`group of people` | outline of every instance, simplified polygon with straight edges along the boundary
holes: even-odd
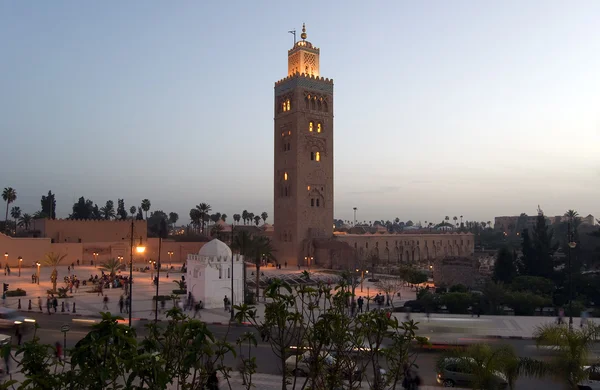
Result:
[[[58,299],[52,294],[48,294],[46,301],[46,306],[48,314],[51,315],[52,313],[52,308],[55,314],[57,312],[58,304]],[[38,307],[40,312],[43,312],[42,300],[40,296],[38,296]],[[70,311],[70,306],[68,301],[66,305],[67,311]]]

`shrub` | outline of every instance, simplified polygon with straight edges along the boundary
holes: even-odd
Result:
[[[572,312],[570,311],[570,307],[568,303],[564,306],[565,310],[565,314],[566,316],[570,316],[579,317],[581,313],[582,312],[587,309],[586,308],[582,301],[573,301],[572,306]]]
[[[152,299],[154,300],[158,300],[159,302],[166,301],[170,300],[171,298],[170,296],[164,295],[159,295],[157,296],[153,296]]]
[[[513,292],[506,295],[506,304],[514,310],[515,315],[534,315],[536,309],[542,307],[551,305],[551,299],[543,296],[533,294],[529,292]]]
[[[255,293],[251,291],[246,291],[245,294],[245,303],[251,305],[256,303],[255,297]]]
[[[180,290],[182,289],[174,289],[176,290],[172,290],[173,294],[180,295],[185,295],[187,294],[187,290],[186,289]]]
[[[466,293],[468,292],[468,288],[465,285],[461,284],[456,284],[458,285],[454,285],[449,288],[449,292],[451,293],[453,292]]]
[[[26,296],[26,291],[19,288],[15,289],[17,290],[8,291],[6,292],[6,296],[9,297],[13,297]]]
[[[472,295],[468,293],[456,292],[450,292],[441,296],[441,304],[445,305],[450,314],[467,314],[469,306],[473,303],[473,299]]]
[[[511,289],[515,291],[522,292],[529,292],[535,295],[545,295],[550,296],[555,289],[555,285],[553,281],[542,277],[530,276],[517,276],[511,284]]]

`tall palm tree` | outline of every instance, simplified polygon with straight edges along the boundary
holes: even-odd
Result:
[[[538,327],[534,333],[534,337],[538,346],[551,346],[554,352],[549,361],[539,362],[533,362],[533,367],[528,366],[524,367],[529,371],[538,375],[551,375],[557,380],[562,382],[570,389],[578,389],[578,383],[586,379],[588,374],[583,367],[588,366],[591,358],[591,349],[600,336],[600,327],[594,324],[590,324],[579,329],[573,329],[571,330],[567,327],[554,324],[549,324]]]
[[[17,222],[21,215],[21,211],[20,207],[16,206],[15,206],[11,208],[11,216],[15,221],[15,235],[16,233]]]
[[[200,211],[196,208],[192,208],[189,213],[190,219],[192,223],[192,224],[195,228],[197,233],[199,233],[199,229],[201,217]]]
[[[149,199],[143,199],[141,203],[141,207],[142,209],[145,213],[145,217],[146,221],[148,219],[148,215],[147,214],[150,209],[151,205],[151,203]]]
[[[258,226],[261,220],[261,217],[257,215],[258,216],[254,216],[254,221],[256,225],[257,226]]]
[[[11,187],[7,187],[3,189],[2,197],[5,202],[6,202],[5,227],[5,228],[8,233],[8,217],[9,205],[17,199],[17,195],[16,190]]]
[[[244,226],[245,225],[247,220],[248,220],[248,212],[247,210],[243,210],[242,214],[242,218],[244,222]]]
[[[64,258],[67,257],[67,254],[62,255],[58,253],[50,252],[45,255],[46,259],[45,261],[46,265],[53,267],[53,270],[51,275],[51,279],[53,286],[53,291],[56,291],[57,279],[58,276],[56,267],[57,267]]]
[[[463,224],[463,215],[460,215],[460,223],[462,227]]]
[[[263,224],[267,222],[266,221],[268,217],[268,216],[267,212],[262,212],[261,215],[262,221],[263,219]]]
[[[239,223],[240,219],[241,219],[241,215],[239,214],[235,214],[234,213],[233,218],[235,222],[235,223]]]
[[[444,218],[447,223],[450,219],[450,217],[449,216],[445,216],[445,218]]]
[[[209,204],[205,203],[201,203],[195,207],[200,211],[200,221],[202,229],[202,234],[204,234],[204,231],[205,223],[208,218],[206,218],[210,215],[208,214],[211,210],[211,206]]]
[[[224,222],[226,222],[227,216],[228,218],[227,213],[226,215],[225,213],[221,215],[221,220]]]
[[[256,270],[256,298],[258,299],[259,295],[260,279],[260,269],[262,265],[262,261],[265,260],[265,261],[274,260],[274,256],[273,252],[275,251],[272,246],[271,242],[269,238],[264,236],[256,236],[252,238],[250,245],[250,253],[251,257],[250,260],[254,263]]]
[[[26,213],[22,215],[19,220],[18,225],[24,227],[27,232],[28,230],[32,220],[32,216],[30,214]]]
[[[458,220],[457,216],[454,216],[453,218],[455,226],[456,224],[457,226],[457,220]]]
[[[132,217],[132,219],[134,219],[136,214],[137,208],[136,206],[131,206],[129,210]]]
[[[250,213],[252,212],[248,213],[248,220],[250,225],[251,225],[254,219],[254,213]]]
[[[579,215],[577,211],[570,209],[566,212],[565,212],[564,216],[567,217],[569,223],[570,222],[572,225],[576,220],[578,217],[579,219]]]
[[[125,268],[125,264],[122,263],[118,260],[114,258],[110,258],[107,262],[101,264],[100,269],[101,270],[113,276],[120,270]]]

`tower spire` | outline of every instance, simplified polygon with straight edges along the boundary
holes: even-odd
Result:
[[[306,40],[307,36],[306,32],[305,23],[303,23],[301,38],[304,40]]]

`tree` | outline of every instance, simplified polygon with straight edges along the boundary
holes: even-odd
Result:
[[[161,210],[157,210],[152,212],[149,218],[147,218],[147,224],[148,234],[154,237],[159,237],[161,225],[164,221],[165,225],[168,220],[168,215]]]
[[[201,217],[201,215],[200,211],[196,208],[192,208],[189,213],[190,219],[192,224],[195,228],[197,233],[199,233],[199,229]]]
[[[557,380],[564,383],[570,389],[577,389],[580,382],[586,379],[588,374],[584,368],[589,365],[591,350],[600,335],[600,328],[594,324],[590,324],[580,329],[573,329],[571,330],[567,327],[554,324],[547,324],[538,327],[534,333],[534,337],[538,346],[551,346],[554,353],[548,362],[535,362],[525,368],[539,376],[544,375],[551,375]]]
[[[137,208],[138,211],[136,215],[136,220],[144,220],[144,216],[143,211],[141,206]]]
[[[220,215],[219,213],[215,213],[210,215],[210,220],[214,223],[212,224],[216,224],[220,219]]]
[[[96,217],[100,217],[100,212],[94,208],[98,209],[91,200],[87,199],[87,201],[82,195],[78,200],[72,207],[72,212],[69,217],[71,219],[78,219],[83,220],[92,219],[96,219]],[[96,210],[97,212],[98,215],[96,215]]]
[[[135,219],[136,210],[137,212],[137,207],[135,206],[131,206],[129,210],[133,220],[134,217]]]
[[[242,214],[242,218],[244,222],[244,226],[245,225],[247,220],[248,220],[248,214],[247,210],[243,210]]]
[[[493,280],[496,282],[502,282],[508,284],[510,284],[517,273],[516,263],[512,252],[504,245],[497,253],[493,271]]]
[[[11,208],[11,216],[15,221],[15,234],[16,232],[16,228],[18,219],[21,217],[21,212],[22,214],[20,207],[16,206],[15,206]]]
[[[101,216],[102,214],[103,219],[108,220],[109,220],[115,217],[116,213],[115,212],[114,203],[112,200],[108,200],[105,205],[104,207],[100,208]]]
[[[253,261],[256,269],[256,296],[258,300],[259,295],[260,281],[260,270],[263,260],[266,261],[275,260],[274,253],[275,251],[272,246],[271,242],[269,238],[264,236],[256,236],[251,239],[250,245],[250,251],[249,253],[251,256],[250,260]]]
[[[20,217],[18,224],[18,226],[24,227],[24,228],[27,232],[29,229],[29,227],[32,221],[32,217],[30,214],[26,213]]]
[[[518,266],[520,275],[538,275],[536,260],[537,260],[534,247],[528,229],[523,229],[521,236],[522,241],[521,244],[521,250],[522,254]]]
[[[118,199],[118,203],[117,210],[116,214],[118,215],[120,220],[126,220],[128,216],[124,203],[124,199]]]
[[[169,218],[168,222],[171,224],[172,228],[174,227],[179,218],[178,214],[175,212],[170,212],[169,214]]]
[[[261,217],[263,221],[263,224],[267,222],[266,221],[268,217],[268,216],[267,212],[262,211],[264,212],[261,213]]]
[[[52,291],[56,292],[57,278],[58,276],[56,268],[65,257],[67,257],[67,254],[62,255],[58,253],[50,252],[45,255],[46,259],[45,261],[46,265],[53,267],[53,270],[51,275],[51,279],[53,286]]]
[[[257,226],[258,226],[261,220],[261,217],[257,215],[258,216],[254,216],[254,221],[256,225]]]
[[[143,199],[141,203],[141,207],[145,214],[145,218],[148,219],[148,214],[147,214],[150,209],[151,205],[151,203],[149,199]]]
[[[491,221],[487,221],[487,225],[489,229],[492,229],[492,225]]]
[[[579,221],[580,219],[578,212],[574,210],[570,209],[563,215],[568,219],[569,224],[570,222],[573,227],[578,219]]]
[[[118,271],[124,269],[126,265],[122,263],[118,260],[114,258],[110,258],[106,263],[101,264],[100,269],[111,276],[115,276],[115,275]]]
[[[412,227],[410,226],[414,226],[414,224],[412,220],[410,220],[406,222],[405,226]]]
[[[250,213],[252,212],[248,213],[248,220],[250,225],[251,225],[254,219],[254,213]]]
[[[240,218],[241,220],[241,215],[239,214],[235,214],[234,213],[233,218],[235,222],[235,223],[239,224]]]
[[[449,216],[445,216],[445,218],[444,218],[447,223],[450,219],[450,217]]]
[[[205,223],[210,211],[211,211],[211,207],[209,204],[205,203],[201,203],[195,207],[200,211],[199,217],[200,215],[200,221],[202,234],[205,234]]]
[[[3,199],[6,203],[6,213],[5,218],[6,226],[6,230],[8,233],[8,219],[9,205],[17,199],[17,195],[16,190],[15,190],[11,187],[7,187],[3,189],[2,197]]]
[[[49,190],[47,196],[42,195],[41,200],[41,211],[47,215],[50,219],[56,219],[56,203],[55,194],[54,194],[50,191]]]
[[[222,225],[218,224],[214,224],[212,228],[211,229],[211,236],[216,237],[219,239],[221,238],[221,233],[224,229],[224,227]]]
[[[378,289],[382,291],[386,296],[387,300],[387,304],[393,306],[393,300],[397,293],[401,291],[403,284],[399,278],[392,277],[390,278],[384,278],[375,284]]]
[[[225,223],[228,216],[226,215],[228,214],[222,214],[221,216],[221,220]]]
[[[547,226],[546,219],[541,209],[538,206],[538,215],[536,221],[536,225],[532,234],[533,244],[535,250],[536,264],[536,269],[537,273],[533,275],[550,278],[554,275],[554,264],[553,257],[554,253],[558,247],[558,243],[556,244],[553,243],[553,233],[549,226]]]
[[[454,216],[453,219],[455,225],[458,225],[457,220],[458,220],[457,216]]]

